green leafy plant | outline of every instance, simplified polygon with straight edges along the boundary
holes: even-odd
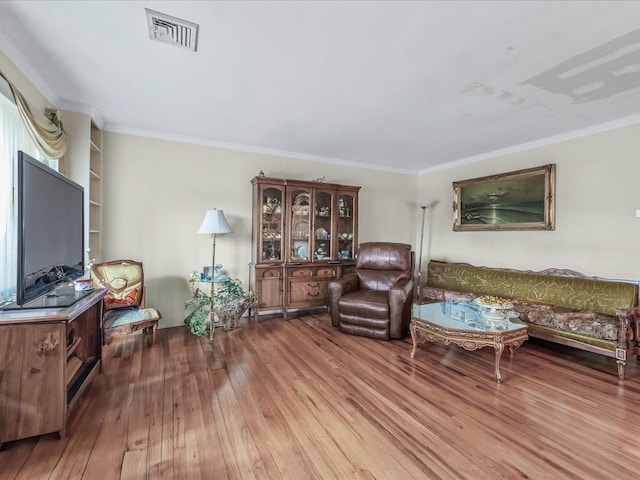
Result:
[[[185,318],[185,323],[194,335],[213,337],[214,330],[210,330],[210,316],[212,306],[216,316],[220,319],[225,329],[235,328],[239,319],[246,310],[257,304],[257,298],[253,292],[244,290],[239,279],[231,279],[227,282],[222,282],[211,297],[199,289],[195,291],[193,298],[185,302],[185,308],[190,309],[191,313]]]
[[[221,287],[216,290],[213,296],[215,312],[224,324],[225,319],[239,318],[246,310],[254,305],[257,300],[255,294],[250,291],[245,291],[242,287],[240,280],[231,278],[228,282],[222,283]]]
[[[208,334],[210,319],[210,312],[211,302],[210,297],[200,290],[196,290],[193,297],[185,302],[185,308],[191,310],[190,314],[185,318],[184,322],[188,327],[191,333],[200,336],[207,336]]]

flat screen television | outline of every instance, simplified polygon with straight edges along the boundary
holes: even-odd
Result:
[[[84,274],[84,191],[83,187],[19,150],[17,169],[17,213],[18,217],[17,252],[17,306],[25,308],[58,307],[71,305],[89,292],[75,292],[71,282]]]

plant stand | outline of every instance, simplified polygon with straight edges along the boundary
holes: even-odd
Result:
[[[253,292],[245,292],[240,285],[240,281],[236,279],[223,282],[210,294],[194,286],[195,281],[191,281],[191,287],[194,297],[185,302],[185,308],[190,309],[191,313],[184,319],[192,334],[200,336],[208,336],[212,341],[215,334],[215,328],[221,326],[226,331],[232,330],[238,327],[240,319],[246,311],[256,306],[258,302]]]

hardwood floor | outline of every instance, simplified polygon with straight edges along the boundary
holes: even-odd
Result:
[[[419,347],[415,360],[410,360],[411,340],[385,342],[343,334],[331,327],[327,313],[306,315],[289,321],[277,319],[246,325],[232,332],[217,331],[213,345],[181,328],[159,330],[156,343],[148,346],[140,334],[115,340],[104,352],[104,368],[72,413],[64,440],[52,434],[6,444],[0,454],[0,479],[142,479],[146,478],[205,479],[516,479],[598,479],[635,478],[640,470],[640,368],[632,359],[625,383],[618,383],[614,360],[530,340],[500,364],[504,383],[495,384],[492,349],[469,352],[435,343]]]

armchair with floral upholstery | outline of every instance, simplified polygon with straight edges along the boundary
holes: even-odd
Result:
[[[155,341],[155,337],[161,315],[155,308],[145,308],[144,275],[142,263],[131,260],[118,260],[93,265],[91,269],[91,278],[95,288],[106,288],[108,292],[104,299],[103,332],[103,343],[109,343],[112,336],[125,335],[141,330],[146,333],[152,334],[152,340]]]

